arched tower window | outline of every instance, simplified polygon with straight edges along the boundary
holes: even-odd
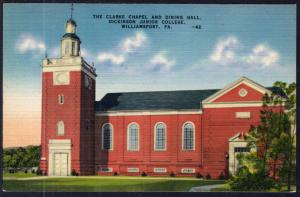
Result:
[[[185,150],[194,150],[194,140],[195,136],[194,129],[195,131],[194,126],[191,122],[188,122],[183,125],[182,136],[182,149]]]
[[[139,127],[136,123],[132,123],[130,124],[129,125],[127,131],[127,150],[131,151],[135,151],[139,150]]]
[[[163,123],[158,123],[155,125],[154,140],[154,149],[159,151],[164,150],[166,150],[166,125]]]
[[[107,123],[103,125],[102,130],[102,149],[105,150],[112,150],[113,148],[113,128],[111,124]]]
[[[57,135],[59,136],[63,136],[65,132],[64,129],[65,131],[64,126],[64,122],[62,121],[58,121],[57,124]]]

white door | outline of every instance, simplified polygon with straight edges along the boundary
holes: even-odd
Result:
[[[55,153],[54,156],[54,175],[57,176],[67,176],[68,174],[68,153]]]

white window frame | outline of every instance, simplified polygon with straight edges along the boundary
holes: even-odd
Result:
[[[186,121],[188,122],[183,123],[182,128],[182,150],[185,151],[194,151],[195,149],[195,134],[196,128],[194,123],[190,121]],[[185,149],[184,146],[184,128],[186,124],[192,124],[193,128],[193,143],[192,141],[193,145],[193,148],[191,149]]]
[[[167,168],[161,167],[156,167],[158,168],[153,168],[153,172],[156,173],[167,173]]]
[[[63,121],[61,120],[57,122],[56,127],[56,132],[57,136],[64,136],[65,134],[65,125]],[[60,127],[62,124],[62,133],[58,132],[60,131]]]
[[[113,171],[114,170],[110,167],[100,167],[100,172],[105,172],[109,173]],[[104,169],[105,169],[105,170],[104,171]]]
[[[181,171],[182,174],[189,174],[197,172],[196,171],[196,169],[194,168],[182,168]]]
[[[138,173],[139,172],[139,168],[129,167],[128,169],[127,167],[127,172],[132,173]]]
[[[130,122],[132,123],[128,124],[127,131],[127,151],[139,151],[140,147],[140,129],[139,124],[135,122]],[[137,144],[137,149],[130,149],[129,143],[130,139],[129,136],[130,126],[135,124],[136,125],[138,130],[136,131],[138,132],[137,136],[138,134],[137,139],[138,137]]]
[[[58,97],[58,102],[60,105],[64,104],[64,95],[63,94],[59,94]],[[62,102],[61,103],[61,101],[62,101]]]
[[[102,125],[102,129],[101,130],[102,134],[100,135],[102,135],[101,144],[101,149],[104,150],[112,151],[113,149],[114,142],[113,144],[114,136],[114,132],[113,125],[110,123],[106,123]],[[104,129],[105,125],[110,125],[111,127],[111,145],[110,149],[104,149]]]
[[[166,151],[167,149],[167,125],[163,122],[157,122],[154,127],[154,151]],[[163,124],[165,128],[165,145],[164,149],[156,149],[156,128],[158,124]]]

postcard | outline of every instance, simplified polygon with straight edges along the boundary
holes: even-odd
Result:
[[[3,154],[3,191],[10,192],[54,191],[103,192],[205,192],[228,191],[285,192],[296,191],[296,5],[246,4],[130,4],[48,3],[3,3],[3,124],[4,147]]]

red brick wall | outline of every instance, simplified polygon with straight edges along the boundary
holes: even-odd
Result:
[[[195,168],[197,172],[201,171],[201,115],[147,115],[143,116],[112,116],[110,117],[96,116],[95,136],[95,158],[97,170],[97,174],[101,174],[99,171],[99,166],[108,166],[113,167],[113,172],[117,172],[123,174],[134,174],[132,173],[127,173],[127,167],[139,167],[141,173],[143,171],[150,175],[158,175],[160,174],[153,173],[153,167],[166,167],[168,172],[168,173],[160,175],[168,175],[172,171],[180,176],[181,167],[187,167],[189,166]],[[195,151],[183,151],[181,139],[182,137],[182,125],[188,121],[194,122],[195,128]],[[127,152],[127,127],[132,122],[136,122],[140,128],[140,148],[138,152]],[[164,122],[167,127],[166,131],[167,135],[166,151],[154,151],[154,127],[157,122]],[[113,125],[114,145],[112,151],[105,151],[101,150],[101,133],[102,125],[106,123],[110,123]]]
[[[46,161],[41,161],[40,166],[42,171],[47,172],[48,170],[47,166],[48,160],[48,144],[50,139],[71,139],[72,146],[71,149],[71,169],[75,169],[79,174],[82,170],[81,165],[89,165],[89,169],[85,168],[84,174],[88,173],[93,174],[93,166],[87,163],[94,163],[93,146],[94,146],[92,138],[94,129],[92,125],[90,132],[92,133],[87,135],[83,130],[85,119],[81,117],[85,117],[91,119],[92,124],[94,121],[94,102],[95,98],[94,93],[95,84],[93,81],[93,86],[90,91],[83,89],[84,85],[84,73],[80,71],[72,71],[70,74],[70,85],[65,85],[53,86],[53,72],[44,72],[42,78],[43,78],[42,85],[42,137],[41,141],[42,147],[42,157],[46,158]],[[65,129],[65,136],[57,136],[56,129],[57,122],[61,120],[64,121]],[[58,94],[64,94],[64,104],[60,105],[58,102]]]
[[[227,161],[225,157],[229,147],[228,140],[235,135],[240,132],[244,132],[245,133],[249,131],[251,125],[257,125],[260,120],[260,107],[245,107],[241,108],[209,108],[203,110],[203,160],[204,170],[207,174],[209,173],[213,178],[217,178],[222,172],[227,173]],[[251,112],[251,119],[243,119],[235,118],[235,112]]]

